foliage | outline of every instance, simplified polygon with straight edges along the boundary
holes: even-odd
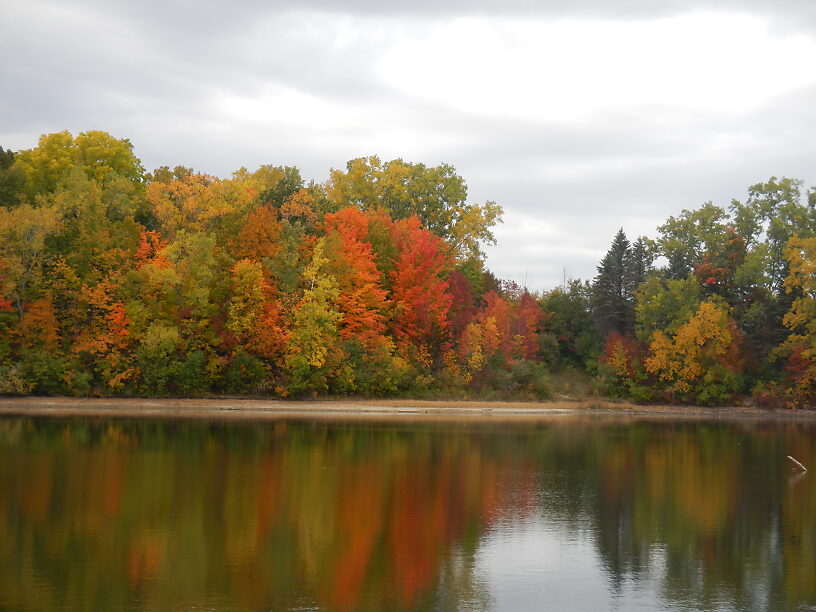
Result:
[[[660,331],[669,334],[675,334],[679,327],[689,320],[698,309],[703,300],[700,287],[694,278],[690,276],[685,279],[662,279],[654,275],[640,286],[637,294],[636,307],[636,336],[642,342],[649,342],[655,332]]]
[[[599,361],[605,366],[605,373],[608,377],[607,390],[612,396],[625,397],[634,396],[641,400],[646,399],[649,395],[644,384],[646,376],[643,365],[643,361],[646,350],[643,344],[631,338],[617,332],[613,332],[607,336],[603,351],[599,357]]]
[[[162,166],[146,175],[129,142],[100,131],[64,132],[42,135],[36,147],[16,153],[0,148],[0,363],[3,393],[202,395],[209,393],[273,393],[279,395],[433,393],[532,398],[573,387],[635,398],[724,403],[754,384],[761,396],[793,406],[812,407],[816,358],[813,271],[816,199],[798,180],[774,177],[749,187],[747,199],[724,208],[710,203],[669,218],[654,237],[629,241],[621,228],[591,282],[576,280],[535,296],[519,285],[497,279],[485,266],[483,246],[492,243],[503,209],[494,203],[468,204],[466,183],[452,166],[358,157],[331,174],[326,184],[305,181],[296,167],[265,165],[221,179],[183,166]]]
[[[330,261],[324,255],[325,239],[320,239],[315,246],[311,261],[305,272],[305,279],[308,285],[297,308],[287,347],[285,362],[287,370],[291,378],[289,389],[291,393],[298,394],[308,391],[315,392],[324,392],[328,390],[330,380],[338,374],[343,362],[343,353],[340,341],[339,325],[343,317],[335,305],[339,292],[336,279],[320,270]]]
[[[9,395],[23,396],[32,392],[36,385],[34,381],[29,380],[24,372],[22,372],[20,367],[16,365],[0,365],[0,396]]]
[[[405,352],[410,344],[422,351],[436,352],[448,337],[449,325],[448,313],[452,301],[448,291],[446,276],[452,265],[442,240],[421,227],[417,217],[411,217],[394,223],[391,228],[391,236],[397,252],[391,276],[391,283],[394,307],[391,328],[398,346]]]
[[[568,367],[583,367],[594,359],[599,351],[599,333],[596,322],[591,311],[591,285],[574,280],[563,286],[556,288],[544,294],[538,302],[544,314],[545,328],[539,336],[540,349],[549,365],[556,370]]]
[[[346,171],[332,170],[327,187],[328,199],[337,209],[352,206],[365,210],[380,209],[397,221],[417,216],[422,226],[448,241],[457,257],[464,259],[482,257],[481,243],[496,243],[491,228],[502,219],[503,209],[492,201],[482,205],[466,204],[467,186],[452,166],[444,164],[432,168],[420,163],[409,163],[399,159],[383,162],[376,156],[348,161]]]
[[[741,372],[740,335],[726,310],[712,302],[703,302],[690,320],[679,327],[674,335],[670,336],[659,330],[653,333],[645,366],[649,373],[656,376],[665,387],[671,398],[703,404],[719,404],[728,402],[742,387]]]
[[[796,235],[789,240],[785,250],[785,257],[789,264],[789,274],[785,281],[786,291],[799,295],[793,302],[790,310],[784,317],[784,324],[792,332],[781,349],[789,353],[787,367],[788,383],[785,393],[791,407],[816,407],[816,237],[802,238]]]
[[[31,200],[37,195],[55,191],[59,183],[73,167],[81,167],[89,179],[101,184],[107,183],[118,176],[134,183],[141,183],[144,170],[133,152],[132,144],[126,139],[117,139],[102,131],[91,131],[80,133],[75,139],[68,130],[41,136],[37,147],[29,150],[18,151],[13,166],[23,175],[25,182],[24,193]]]

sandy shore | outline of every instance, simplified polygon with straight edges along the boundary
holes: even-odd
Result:
[[[646,418],[756,420],[776,420],[783,419],[816,421],[816,411],[769,410],[751,407],[708,408],[692,406],[639,405],[598,400],[573,401],[517,402],[392,400],[351,400],[295,401],[244,399],[151,399],[137,398],[113,399],[46,397],[21,398],[0,398],[0,416],[38,416],[61,417],[87,416],[98,417],[274,420],[289,419],[312,420],[318,419],[393,420],[504,421],[563,419],[567,417],[616,418]]]

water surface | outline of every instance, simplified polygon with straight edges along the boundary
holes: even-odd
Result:
[[[795,610],[816,609],[816,486],[812,474],[795,474],[785,456],[791,454],[808,466],[816,466],[813,424],[798,422],[704,422],[652,420],[555,419],[542,423],[463,424],[287,421],[258,423],[92,419],[2,418],[0,424],[0,610]]]

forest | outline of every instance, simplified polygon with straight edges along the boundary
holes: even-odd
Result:
[[[17,151],[0,149],[0,395],[145,396],[245,395],[294,398],[334,395],[510,399],[604,396],[647,402],[816,408],[816,193],[797,179],[775,177],[749,187],[747,198],[721,207],[709,202],[666,219],[653,237],[628,238],[621,227],[592,279],[566,281],[560,286],[540,293],[497,278],[485,267],[484,245],[496,242],[492,230],[504,214],[496,202],[468,203],[466,183],[451,165],[432,166],[371,156],[352,160],[322,183],[304,181],[297,167],[265,165],[220,179],[180,165],[145,171],[130,142],[97,130],[74,135],[66,131],[41,136],[35,148]]]

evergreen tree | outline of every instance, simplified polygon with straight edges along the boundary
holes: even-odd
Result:
[[[628,255],[629,262],[625,270],[627,295],[630,302],[634,305],[634,295],[641,283],[645,281],[650,271],[651,273],[653,259],[646,241],[643,237],[639,237],[631,246]]]
[[[634,318],[634,298],[632,284],[635,278],[631,271],[633,260],[631,247],[622,227],[616,235],[609,250],[597,268],[598,273],[593,282],[592,291],[592,307],[602,338],[615,331],[625,335],[632,334]]]

